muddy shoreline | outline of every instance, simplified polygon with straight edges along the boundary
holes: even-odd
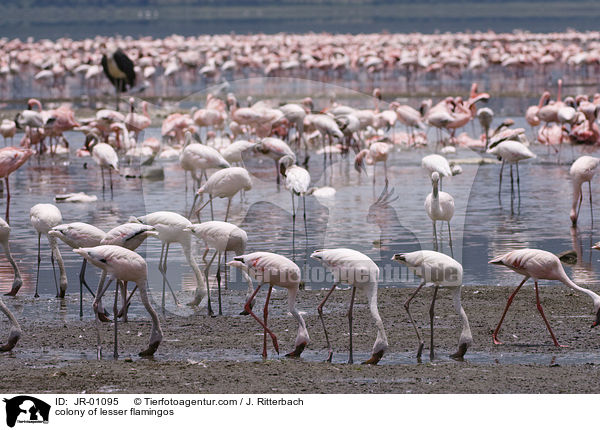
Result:
[[[119,360],[112,359],[113,323],[102,325],[104,359],[96,360],[96,333],[93,320],[89,316],[80,321],[44,321],[35,317],[19,318],[24,334],[14,351],[0,355],[3,372],[0,389],[4,393],[374,393],[600,393],[600,330],[590,329],[593,309],[588,297],[559,286],[544,286],[539,293],[545,312],[559,341],[569,348],[555,348],[536,308],[533,288],[524,288],[515,299],[500,333],[505,345],[493,346],[491,336],[513,287],[464,287],[462,295],[464,307],[469,317],[474,343],[461,363],[447,357],[455,351],[460,331],[460,320],[454,312],[449,291],[440,290],[436,304],[435,331],[436,360],[429,361],[429,305],[433,290],[425,289],[413,302],[411,309],[426,341],[422,363],[416,361],[416,337],[402,305],[413,289],[379,289],[379,308],[391,347],[378,366],[348,365],[348,325],[346,315],[350,294],[348,290],[335,291],[325,309],[325,319],[334,351],[333,363],[324,363],[327,353],[325,339],[316,309],[326,291],[300,291],[298,307],[304,314],[312,341],[300,360],[283,358],[292,349],[297,326],[287,311],[286,291],[274,290],[269,313],[269,326],[279,338],[281,353],[278,357],[269,342],[269,359],[262,361],[262,329],[251,317],[238,315],[243,299],[243,291],[225,291],[223,317],[210,318],[200,311],[188,317],[169,315],[161,317],[164,339],[153,359],[141,359],[136,354],[146,346],[151,324],[146,314],[139,313],[127,323],[119,323]],[[355,363],[368,358],[375,338],[375,331],[364,297],[357,295],[354,316],[354,341]],[[5,300],[11,309],[20,303],[47,312],[43,304],[22,298]],[[255,310],[261,316],[266,292],[260,292]],[[2,320],[0,327],[3,338],[8,334],[8,321]]]

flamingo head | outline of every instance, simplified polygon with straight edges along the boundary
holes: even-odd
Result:
[[[293,165],[294,165],[296,160],[291,156],[287,155],[282,157],[279,161],[279,167],[281,175],[285,177],[287,169]]]
[[[577,226],[577,220],[578,218],[576,210],[573,207],[570,212],[570,217],[572,224],[573,228]],[[592,247],[594,249],[600,249],[600,242],[599,242]]]

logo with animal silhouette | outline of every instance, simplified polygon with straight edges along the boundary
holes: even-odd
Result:
[[[11,428],[15,426],[16,423],[48,423],[51,406],[45,402],[34,397],[22,395],[23,396],[17,396],[10,399],[4,399],[6,412],[6,420],[7,426]]]

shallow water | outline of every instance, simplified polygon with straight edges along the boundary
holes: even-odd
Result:
[[[432,248],[432,226],[424,211],[423,202],[432,187],[419,161],[430,149],[394,151],[388,162],[389,187],[398,198],[387,209],[374,204],[384,187],[383,169],[377,165],[376,186],[372,185],[372,166],[367,166],[369,177],[359,177],[350,160],[334,158],[324,173],[322,156],[312,153],[309,169],[314,186],[330,185],[338,189],[334,199],[306,198],[308,243],[305,238],[301,205],[297,212],[295,250],[292,246],[291,197],[284,188],[276,189],[274,163],[269,159],[250,159],[246,165],[253,177],[253,189],[246,193],[245,203],[237,195],[232,203],[230,220],[247,231],[249,240],[246,252],[265,250],[292,257],[303,270],[307,289],[329,288],[331,280],[318,263],[308,258],[313,250],[324,247],[345,247],[357,249],[375,260],[381,269],[380,286],[415,287],[419,282],[390,259],[394,253]],[[516,285],[521,277],[507,269],[486,264],[493,257],[516,248],[533,247],[557,253],[574,248],[580,255],[579,263],[567,270],[576,282],[595,288],[599,287],[598,258],[589,247],[599,239],[592,228],[586,190],[578,230],[571,229],[569,217],[571,186],[568,174],[570,163],[581,154],[581,148],[563,148],[560,161],[544,147],[533,146],[539,158],[520,164],[520,196],[511,201],[509,168],[505,168],[501,203],[497,200],[499,164],[478,164],[481,154],[462,149],[448,159],[462,160],[463,174],[444,180],[443,190],[454,195],[457,210],[451,223],[454,257],[464,265],[464,284],[469,285]],[[35,287],[37,236],[29,221],[29,209],[36,203],[52,203],[56,194],[79,191],[97,195],[98,202],[82,204],[58,203],[64,222],[86,221],[106,231],[131,217],[165,209],[187,215],[192,197],[191,180],[187,192],[183,173],[176,160],[158,162],[164,169],[165,179],[158,181],[114,177],[114,196],[108,191],[102,192],[100,171],[92,160],[73,157],[33,159],[11,176],[11,250],[22,271],[24,285],[18,296],[32,297]],[[60,244],[69,279],[69,298],[61,305],[53,299],[55,289],[46,238],[42,238],[42,262],[39,287],[43,300],[36,301],[34,306],[48,306],[49,310],[61,308],[65,319],[78,317],[78,276],[81,259],[64,244]],[[175,290],[184,290],[182,302],[188,301],[196,284],[179,246],[174,245],[169,252],[168,276]],[[138,251],[148,259],[149,283],[155,303],[161,303],[162,279],[157,267],[162,245],[158,240],[150,239]],[[0,269],[0,292],[9,291],[12,279],[11,267],[5,262]],[[229,288],[246,289],[236,270],[231,270]],[[219,200],[214,205],[215,219],[223,219],[227,201]],[[166,309],[179,314],[191,314],[185,306],[175,307],[169,294]],[[98,277],[97,269],[88,266],[87,281],[94,290]],[[68,133],[73,152],[83,141],[79,133]],[[448,253],[447,230],[444,226],[442,251]],[[130,313],[145,315],[143,308],[135,302]],[[86,293],[86,318],[90,318],[91,296]],[[202,244],[196,243],[195,255],[201,265]],[[159,137],[160,129],[148,129],[145,135]],[[209,219],[209,207],[202,211],[203,220]],[[516,118],[517,126],[525,126],[524,119]],[[465,130],[474,135],[473,127],[469,125]],[[429,131],[430,139],[435,139],[435,132]]]

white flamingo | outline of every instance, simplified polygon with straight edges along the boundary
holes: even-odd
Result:
[[[452,239],[450,225],[450,221],[454,214],[455,205],[453,197],[449,194],[442,191],[438,191],[438,183],[440,179],[439,173],[434,171],[431,175],[432,185],[432,193],[429,193],[425,200],[424,206],[427,214],[433,223],[434,245],[434,250],[438,252],[438,243],[436,225],[436,221],[446,221],[447,223],[449,235],[449,243],[451,251],[453,257]]]
[[[105,236],[105,232],[94,226],[86,223],[78,222],[67,224],[61,224],[52,228],[48,232],[48,236],[58,238],[73,249],[88,247],[94,247],[100,245]],[[90,293],[94,296],[93,292],[88,285],[85,279],[85,273],[87,261],[84,257],[79,275],[80,289],[80,317],[83,317],[83,285],[87,288]]]
[[[441,190],[442,181],[443,177],[452,177],[452,170],[447,159],[441,155],[435,154],[431,154],[422,158],[421,166],[429,172],[429,177],[433,172],[437,172],[440,176],[440,188]]]
[[[134,251],[144,242],[147,237],[154,236],[158,236],[158,233],[154,227],[147,225],[136,223],[125,223],[114,228],[107,232],[99,244],[104,245],[114,245],[123,247],[132,251]],[[127,320],[127,311],[129,303],[137,287],[134,288],[131,293],[127,297],[127,281],[122,282],[122,296],[123,306],[117,317],[122,317],[125,323]],[[100,283],[104,283],[107,274],[104,270],[101,275]]]
[[[461,304],[461,291],[463,272],[462,265],[452,258],[444,254],[434,251],[424,250],[408,253],[395,254],[391,259],[405,265],[423,280],[415,291],[404,304],[410,320],[415,330],[419,343],[417,358],[420,359],[424,344],[416,325],[409,310],[410,303],[424,285],[429,283],[434,285],[433,296],[429,311],[430,319],[430,359],[434,360],[434,308],[437,294],[439,287],[452,288],[454,309],[460,316],[462,323],[462,328],[457,351],[449,357],[458,360],[462,360],[468,348],[472,343],[472,336],[467,316]]]
[[[377,293],[379,269],[375,263],[367,256],[355,250],[344,248],[315,250],[310,257],[319,260],[327,268],[331,270],[334,276],[334,284],[317,309],[325,334],[328,350],[328,363],[332,360],[333,352],[324,323],[322,308],[339,283],[352,285],[352,294],[348,313],[350,340],[349,347],[349,364],[353,363],[352,329],[354,300],[357,288],[365,294],[368,300],[369,308],[377,330],[377,337],[373,347],[372,356],[362,364],[376,364],[380,361],[388,347],[387,339],[382,320],[379,314],[377,304]]]
[[[293,254],[295,255],[295,235],[296,207],[294,201],[294,195],[302,197],[303,203],[303,215],[306,241],[308,242],[308,235],[306,219],[306,195],[309,189],[311,178],[309,172],[305,169],[295,164],[296,160],[295,157],[287,155],[279,160],[280,171],[285,180],[284,184],[286,189],[290,192],[292,200],[292,227],[293,239],[292,239],[294,250]]]
[[[205,193],[209,195],[209,200],[195,212],[199,218],[200,211],[208,204],[211,203],[211,216],[212,214],[212,200],[217,197],[220,198],[227,198],[228,202],[225,217],[225,221],[227,221],[232,198],[240,191],[249,191],[252,187],[252,180],[247,170],[241,167],[229,167],[218,171],[212,174],[208,179],[203,186],[199,188],[195,196],[190,213],[190,217],[194,210],[197,198]]]
[[[14,273],[14,277],[12,286],[10,291],[4,295],[11,296],[16,296],[23,283],[19,269],[15,261],[12,256],[10,249],[9,243],[10,227],[4,219],[0,218],[0,243],[4,250],[6,256],[13,269]]]
[[[592,299],[596,316],[592,328],[600,323],[600,296],[590,290],[580,287],[568,278],[558,257],[550,252],[538,249],[522,249],[509,252],[493,259],[489,261],[490,264],[503,265],[524,276],[525,277],[509,298],[501,318],[492,336],[493,340],[495,344],[501,344],[497,337],[499,331],[506,314],[515,296],[524,283],[530,278],[533,278],[535,287],[537,309],[542,317],[556,347],[563,347],[558,342],[544,314],[542,306],[539,299],[538,284],[538,279],[557,280],[561,282],[571,289],[578,291],[587,295]]]
[[[593,223],[592,196],[591,187],[591,182],[597,170],[600,163],[600,159],[595,157],[585,155],[578,158],[572,165],[570,169],[570,176],[572,177],[573,191],[573,196],[572,207],[570,213],[570,217],[573,226],[576,226],[583,197],[582,192],[582,187],[583,183],[587,182],[589,187],[589,197],[591,218]]]
[[[288,292],[288,307],[289,311],[298,323],[298,332],[296,337],[294,350],[285,356],[290,357],[299,357],[310,340],[304,319],[295,307],[296,299],[299,289],[301,274],[299,267],[292,261],[280,255],[268,252],[256,252],[249,254],[237,256],[234,260],[226,263],[230,266],[235,267],[247,273],[260,283],[245,303],[245,311],[249,314],[264,328],[262,357],[267,358],[267,333],[271,338],[275,349],[278,354],[279,349],[276,335],[268,327],[268,306],[273,286],[286,288]],[[251,311],[254,298],[264,283],[268,283],[269,287],[263,313],[263,321]]]
[[[55,206],[51,204],[37,204],[30,209],[30,219],[32,225],[38,233],[38,252],[37,265],[36,286],[35,297],[39,297],[38,293],[39,275],[39,270],[41,259],[41,238],[42,234],[46,235],[51,249],[51,259],[54,275],[54,279],[57,292],[57,297],[63,298],[67,288],[67,278],[62,257],[59,250],[56,238],[47,233],[55,226],[62,224],[62,216],[60,210]],[[60,274],[60,292],[57,284],[54,261],[55,257],[58,263]]]
[[[202,258],[205,264],[205,278],[208,284],[210,266],[217,255],[217,270],[216,277],[218,285],[218,293],[219,315],[222,315],[221,291],[221,254],[224,254],[224,261],[227,262],[227,251],[233,251],[237,257],[243,254],[245,250],[247,242],[247,235],[245,231],[231,223],[218,221],[210,221],[199,224],[193,224],[188,228],[194,235],[204,241],[206,248]],[[206,261],[206,256],[210,248],[216,249],[209,262]],[[227,290],[227,270],[225,270],[225,287]]]
[[[505,140],[495,145],[492,143],[486,153],[495,154],[502,162],[499,179],[499,188],[498,193],[500,197],[501,189],[503,168],[505,163],[510,163],[511,187],[511,194],[514,193],[513,174],[512,165],[516,164],[517,182],[518,192],[520,196],[520,180],[518,166],[518,162],[524,160],[532,158],[536,158],[536,155],[530,151],[527,147],[520,142],[513,140]]]
[[[90,134],[87,140],[87,145],[94,161],[97,163],[101,170],[102,180],[102,190],[105,191],[105,179],[104,170],[108,168],[110,185],[111,195],[113,190],[112,175],[113,170],[117,173],[119,173],[118,160],[118,156],[113,147],[106,143],[100,143],[98,135]]]
[[[180,166],[186,171],[190,171],[193,179],[196,183],[196,187],[200,187],[203,177],[207,176],[206,169],[221,169],[231,167],[228,161],[215,149],[209,146],[198,143],[192,141],[192,135],[190,131],[185,131],[185,145],[179,156]],[[199,170],[201,175],[196,174]]]
[[[141,300],[152,320],[152,328],[148,348],[140,352],[139,356],[152,356],[157,349],[163,337],[158,316],[150,303],[147,292],[147,266],[145,260],[136,253],[120,246],[110,245],[102,245],[96,247],[75,249],[74,251],[94,265],[107,272],[109,276],[109,282],[104,286],[99,286],[94,303],[94,309],[98,322],[98,312],[100,300],[114,279],[118,282],[134,282],[139,290]],[[116,316],[114,322],[114,358],[118,358],[118,327]],[[101,338],[98,324],[98,341],[97,348],[98,358],[101,358]],[[113,311],[115,316],[117,315],[118,288],[116,288]]]
[[[178,304],[177,299],[166,276],[167,272],[167,260],[170,243],[180,243],[187,261],[195,274],[197,285],[194,298],[190,305],[194,306],[207,304],[208,308],[208,313],[212,316],[212,310],[210,306],[210,302],[209,291],[202,274],[195,260],[192,255],[191,240],[191,232],[189,228],[192,224],[188,219],[176,213],[167,211],[158,211],[139,217],[131,217],[128,221],[149,225],[154,227],[158,233],[157,237],[162,243],[161,254],[159,262],[159,270],[163,277],[162,307],[165,307],[165,283],[169,286],[176,304]]]

